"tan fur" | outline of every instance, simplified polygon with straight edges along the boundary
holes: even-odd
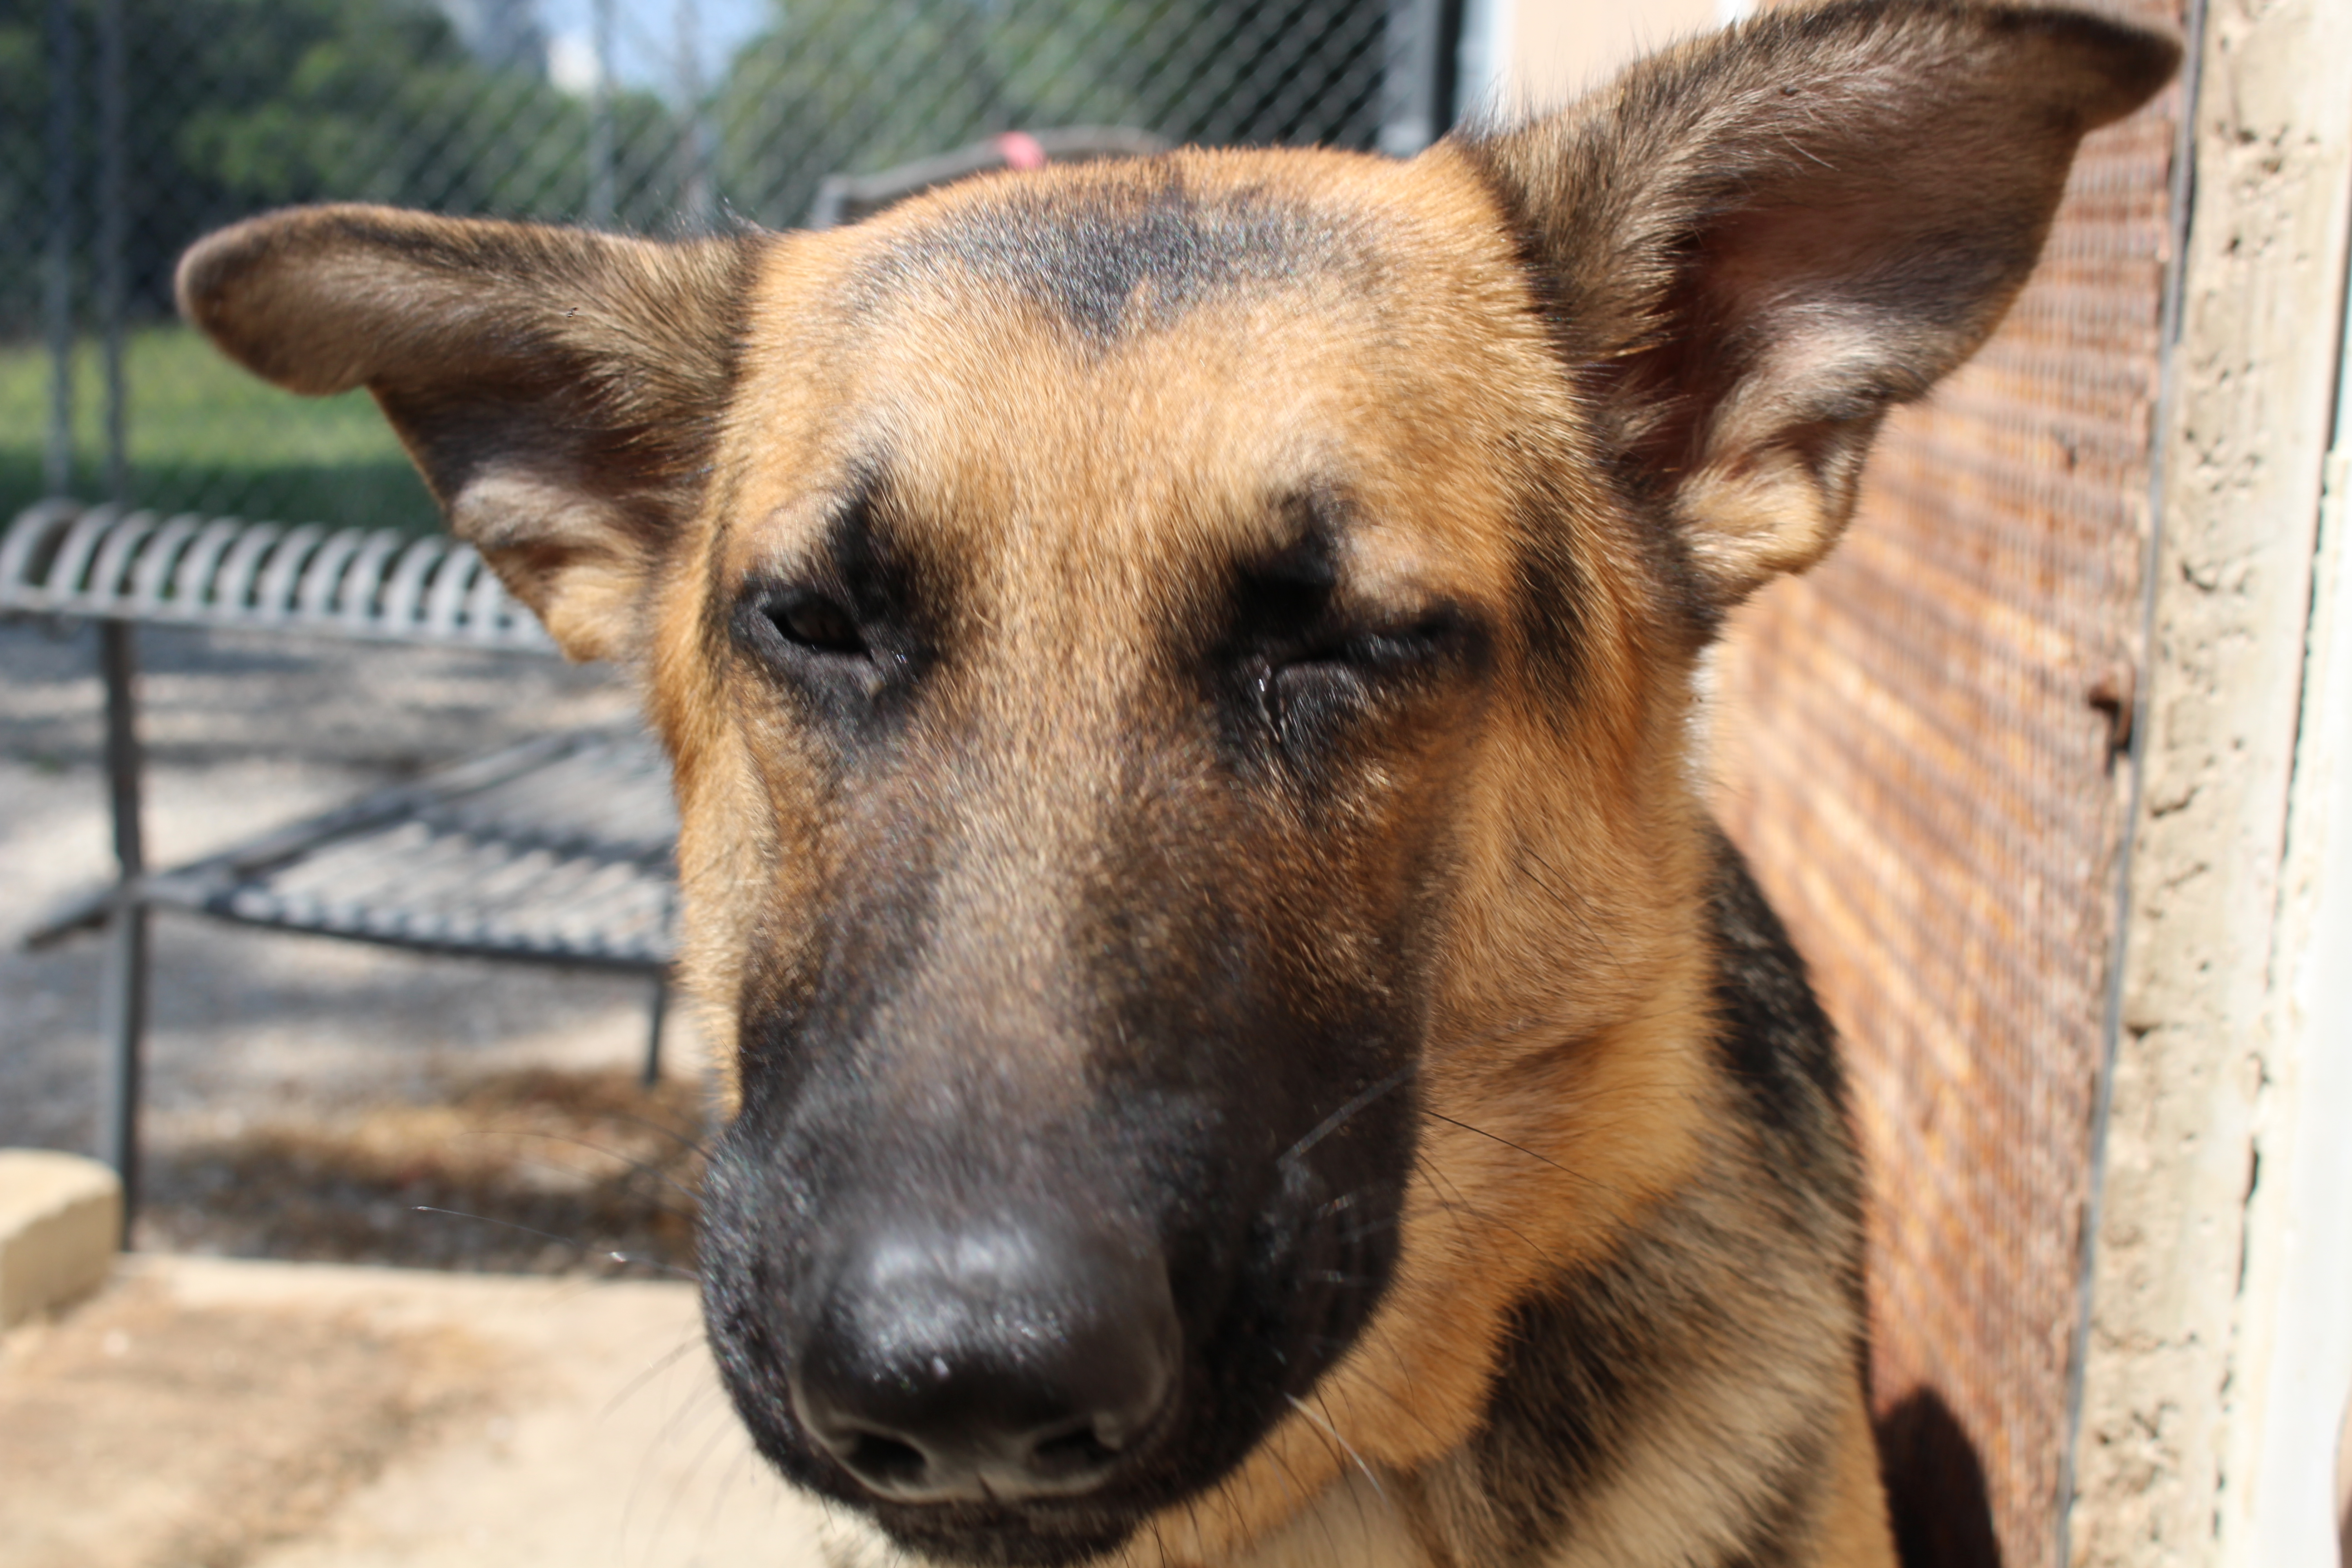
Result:
[[[344,207],[258,220],[205,242],[183,268],[187,311],[247,363],[301,391],[373,388],[453,516],[574,655],[633,657],[677,768],[689,972],[724,1049],[745,994],[814,974],[830,935],[803,915],[860,873],[820,741],[710,652],[737,586],[804,567],[866,454],[888,452],[892,503],[958,571],[956,658],[937,672],[906,753],[955,788],[910,796],[963,848],[937,893],[957,914],[896,1007],[908,1094],[986,1063],[1040,1117],[1077,1096],[1088,1042],[1068,1029],[1053,964],[1137,758],[1178,808],[1230,826],[1230,896],[1269,930],[1323,929],[1321,965],[1347,973],[1420,824],[1444,822],[1450,880],[1420,1079],[1425,1115],[1394,1279],[1356,1342],[1222,1483],[1145,1522],[1120,1561],[1139,1568],[1470,1568],[1512,1552],[1507,1510],[1475,1457],[1518,1313],[1567,1281],[1645,1257],[1694,1300],[1742,1305],[1713,1316],[1663,1299],[1644,1341],[1663,1383],[1542,1561],[1553,1568],[1727,1559],[1793,1483],[1759,1459],[1820,1442],[1820,1469],[1779,1530],[1792,1565],[1884,1568],[1894,1560],[1860,1380],[1850,1262],[1752,1242],[1759,1227],[1843,1236],[1834,1215],[1764,1213],[1774,1154],[1740,1110],[1719,1056],[1715,837],[1692,782],[1693,683],[1714,616],[1773,573],[1809,565],[1843,528],[1877,418],[1975,349],[2031,268],[2077,137],[2144,98],[2171,68],[2168,44],[2105,25],[1929,5],[1902,21],[1853,4],[1684,48],[1547,123],[1396,163],[1333,153],[1216,153],[966,183],[845,230],[671,247]],[[1348,828],[1335,840],[1221,817],[1170,695],[1161,628],[1186,623],[1217,565],[1282,543],[1272,500],[1345,476],[1344,595],[1365,618],[1457,603],[1500,629],[1491,679],[1394,711],[1330,808]],[[1281,274],[1180,301],[1147,275],[1122,305],[1150,330],[1092,331],[961,244],[1031,193],[1143,212],[1168,188],[1295,217],[1320,247]],[[1542,496],[1551,569],[1575,590],[1571,709],[1527,605],[1528,496]],[[982,973],[1002,1000],[982,1035],[929,1026]],[[845,1520],[843,1561],[892,1561]],[[1979,250],[1948,236],[1955,210],[1972,214]]]
[[[1149,595],[1171,549],[1158,519],[1246,513],[1266,472],[1297,459],[1289,433],[1301,427],[1353,430],[1387,466],[1359,471],[1369,513],[1433,520],[1416,537],[1368,542],[1405,552],[1381,564],[1478,602],[1508,595],[1495,478],[1512,459],[1478,437],[1492,403],[1552,408],[1564,427],[1573,420],[1492,208],[1462,168],[1441,155],[1400,167],[1355,159],[1189,154],[1206,179],[1283,178],[1314,198],[1369,211],[1422,268],[1396,283],[1397,335],[1447,342],[1444,354],[1366,364],[1325,338],[1326,321],[1200,320],[1089,368],[1013,310],[993,319],[943,289],[956,328],[943,363],[938,321],[919,303],[895,334],[862,337],[836,368],[817,334],[782,331],[751,354],[720,455],[739,526],[673,580],[699,584],[793,551],[812,523],[791,500],[801,477],[828,461],[824,408],[856,397],[854,377],[894,387],[928,378],[937,400],[895,399],[903,441],[938,462],[936,514],[1083,520],[1083,540],[1044,531],[971,542],[996,584],[1008,663],[1108,675],[1138,662],[1116,638],[1141,617],[1108,609],[1112,595]],[[1475,837],[1443,1037],[1471,1042],[1433,1067],[1433,1108],[1488,1137],[1438,1122],[1407,1219],[1406,1267],[1370,1331],[1323,1388],[1326,1425],[1295,1415],[1213,1501],[1154,1522],[1153,1540],[1212,1562],[1288,1516],[1302,1495],[1352,1470],[1345,1450],[1404,1472],[1457,1447],[1480,1414],[1505,1314],[1535,1280],[1604,1248],[1687,1169],[1696,1131],[1685,1110],[1705,1082],[1704,943],[1696,936],[1705,864],[1679,776],[1680,711],[1628,705],[1593,715],[1573,752],[1499,725],[1454,778]],[[762,764],[682,726],[670,732],[680,767],[684,865],[700,988],[726,996],[758,908],[794,903],[814,846],[744,843],[739,826],[790,814],[709,810],[704,789],[786,801],[810,787],[781,739]],[[919,205],[858,229],[780,246],[757,289],[781,323],[808,319],[783,302],[824,297],[865,250],[937,214]],[[1080,688],[1045,711],[993,713],[995,727],[1036,727],[1023,747],[1029,806],[1040,779],[1087,780],[1118,692]],[[1580,868],[1572,894],[1588,930],[1610,932],[1607,961],[1561,964],[1558,910],[1526,896],[1525,856]],[[1601,601],[1601,684],[1634,694],[1659,679],[1662,652],[1641,637],[1639,608]],[[1005,890],[1001,921],[1045,918],[1021,902],[1051,896],[1050,854],[1039,855],[1038,876]],[[976,421],[966,411],[998,376],[1037,395]],[[697,675],[695,648],[682,635],[653,689],[674,691]],[[1020,490],[975,496],[953,487],[980,473],[1017,474]],[[1083,801],[1036,813],[1084,833]],[[1084,553],[1101,564],[1082,599],[1068,591]],[[1084,455],[1066,469],[1042,467],[1033,454]],[[1588,568],[1605,585],[1616,564],[1602,557]],[[1021,687],[989,681],[976,701]],[[938,198],[984,200],[985,185]],[[706,691],[688,712],[726,701]]]

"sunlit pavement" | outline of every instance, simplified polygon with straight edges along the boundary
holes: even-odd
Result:
[[[816,1568],[815,1509],[785,1490],[755,1458],[713,1377],[690,1285],[632,1280],[606,1282],[152,1256],[127,1258],[107,1290],[58,1319],[21,1327],[0,1342],[0,1560],[14,1568],[154,1568],[185,1563],[235,1563],[246,1568],[399,1568],[476,1564],[516,1568]]]

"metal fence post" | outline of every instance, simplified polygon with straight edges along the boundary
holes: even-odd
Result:
[[[43,313],[50,370],[50,396],[43,471],[45,489],[55,497],[69,493],[73,484],[74,430],[73,426],[73,219],[79,67],[72,0],[48,0],[47,22],[50,100],[47,140],[48,221],[45,266]]]
[[[646,1049],[642,1074],[642,1084],[649,1089],[656,1085],[662,1075],[662,1055],[669,991],[669,975],[664,973],[655,977],[649,1004]]]
[[[100,654],[106,695],[105,759],[120,880],[110,924],[100,1027],[109,1062],[102,1135],[105,1156],[122,1180],[124,1240],[127,1246],[137,1204],[140,1109],[147,994],[148,913],[142,896],[142,761],[135,721],[136,637],[131,623],[110,619],[100,624]],[[100,110],[99,267],[105,368],[106,487],[110,500],[121,506],[130,499],[124,341],[128,292],[128,48],[123,0],[104,0],[100,10]]]
[[[701,90],[698,54],[698,11],[694,0],[672,0],[673,90],[677,93],[678,120],[675,180],[677,192],[679,224],[690,231],[700,232],[701,180],[698,105]]]
[[[123,0],[104,0],[100,10],[100,211],[98,226],[100,300],[104,338],[106,488],[109,499],[120,504],[128,502],[127,405],[123,355],[128,289],[128,241],[129,237],[127,32]]]
[[[617,209],[614,115],[612,74],[614,64],[614,0],[594,0],[592,23],[596,77],[593,98],[588,153],[589,183],[586,219],[593,227],[608,228],[614,225]]]
[[[101,1157],[118,1172],[122,1184],[124,1241],[128,1243],[138,1194],[140,1109],[147,994],[148,915],[140,887],[144,867],[142,819],[142,759],[135,721],[136,647],[134,627],[128,622],[110,619],[100,623],[100,655],[106,696],[105,756],[119,878],[115,904],[110,919],[100,1002],[100,1034],[107,1067],[100,1133]]]
[[[1385,29],[1379,148],[1393,157],[1412,157],[1451,129],[1463,10],[1461,0],[1389,0]]]

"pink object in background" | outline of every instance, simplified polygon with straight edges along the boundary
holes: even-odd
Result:
[[[1045,166],[1049,161],[1046,152],[1034,137],[1024,132],[1009,132],[996,137],[996,144],[1009,167],[1023,170],[1032,170]]]

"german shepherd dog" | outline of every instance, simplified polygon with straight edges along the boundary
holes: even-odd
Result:
[[[1847,0],[1773,13],[1639,63],[1605,89],[1526,127],[1454,134],[1410,162],[1320,151],[1204,152],[971,179],[837,231],[655,241],[348,205],[274,214],[208,237],[182,264],[183,309],[242,363],[298,393],[371,389],[450,516],[572,655],[631,663],[676,765],[691,980],[725,1037],[730,1118],[709,1167],[701,1259],[709,1339],[741,1419],[783,1476],[835,1503],[843,1563],[1751,1568],[1894,1562],[1865,1399],[1859,1171],[1832,1036],[1781,927],[1701,804],[1695,677],[1727,608],[1832,547],[1879,422],[1974,352],[2034,267],[2080,137],[2147,100],[2176,67],[2176,42],[2092,14],[1935,0]]]

